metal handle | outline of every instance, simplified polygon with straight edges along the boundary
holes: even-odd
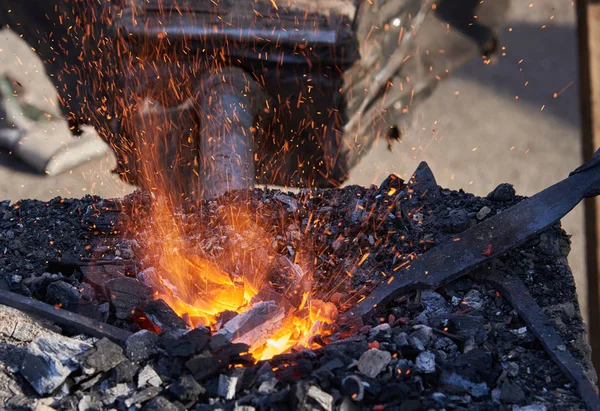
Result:
[[[261,88],[243,69],[230,67],[219,72],[206,75],[200,86],[198,99],[200,115],[200,133],[201,173],[199,192],[204,199],[214,199],[229,190],[246,189],[253,187],[255,176],[253,153],[253,130],[262,94]]]

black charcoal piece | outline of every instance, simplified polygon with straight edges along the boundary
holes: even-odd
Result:
[[[160,394],[162,390],[161,388],[150,387],[137,392],[132,396],[124,401],[125,404],[128,408],[134,405],[140,404],[152,399]]]
[[[128,360],[124,360],[117,365],[113,370],[112,379],[117,383],[127,383],[132,382],[134,378],[137,374],[140,368],[140,366]]]
[[[412,190],[412,200],[418,200],[432,202],[439,200],[441,196],[440,191],[434,176],[430,168],[426,162],[421,162],[408,182],[408,186],[409,190]]]
[[[157,352],[158,335],[147,330],[141,330],[129,337],[125,342],[125,354],[130,361],[137,362],[143,361],[148,359]]]
[[[163,346],[169,355],[177,357],[188,357],[198,353],[206,347],[211,338],[209,329],[203,327],[199,327],[187,332],[180,330],[172,330],[161,334],[160,339],[161,346]]]
[[[195,379],[190,375],[185,375],[179,379],[179,380],[172,384],[168,387],[168,391],[178,400],[184,403],[193,402],[197,400],[200,397],[205,395],[206,391],[201,385],[197,383]]]
[[[510,184],[504,183],[499,185],[491,192],[487,196],[488,199],[499,202],[509,202],[514,200],[516,193],[514,187]]]
[[[142,407],[142,411],[180,411],[180,408],[162,396],[159,396],[154,398],[148,402]]]
[[[150,288],[135,279],[127,277],[122,277],[109,280],[106,284],[107,296],[114,311],[115,315],[118,319],[131,319],[136,309],[146,306],[153,296]]]
[[[229,365],[229,361],[228,361],[222,357],[218,356],[197,355],[186,362],[186,367],[193,375],[196,380],[200,382],[217,374]]]
[[[143,306],[142,311],[150,321],[163,331],[178,329],[188,329],[189,327],[181,317],[179,317],[167,303],[161,299],[157,299],[150,302]]]
[[[93,348],[83,355],[82,360],[86,368],[90,368],[98,372],[105,372],[110,370],[126,359],[120,346],[112,342],[106,338],[102,338],[101,340],[97,341]]]
[[[46,296],[46,302],[50,304],[59,306],[67,310],[72,311],[77,310],[81,296],[81,294],[77,288],[70,284],[63,281],[57,281],[50,284],[47,289]]]

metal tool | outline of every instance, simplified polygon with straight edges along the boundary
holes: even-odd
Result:
[[[22,311],[51,321],[59,325],[72,328],[82,333],[95,337],[101,338],[105,337],[115,342],[122,344],[132,333],[123,329],[115,327],[63,309],[55,307],[37,300],[4,290],[0,290],[0,304],[15,308]]]
[[[600,195],[600,150],[598,150],[589,161],[571,173],[569,177],[504,211],[480,223],[418,257],[414,262],[405,269],[397,272],[391,280],[381,283],[362,301],[343,315],[342,321],[349,324],[369,316],[376,307],[384,306],[396,298],[412,290],[437,288],[470,272],[487,260],[505,253],[518,246],[540,233],[559,220],[571,210],[584,198]]]
[[[588,410],[600,411],[600,399],[593,385],[568,349],[548,318],[528,291],[524,283],[518,277],[503,275],[495,271],[484,280],[490,284],[499,291],[514,307],[530,329],[538,339],[549,355],[569,379],[582,398]]]

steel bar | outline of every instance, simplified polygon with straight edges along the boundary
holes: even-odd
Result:
[[[566,345],[553,326],[551,322],[528,291],[526,286],[519,278],[494,271],[485,281],[500,291],[518,313],[543,346],[546,351],[575,387],[589,410],[600,410],[600,400],[593,384],[587,377],[578,362],[568,350]]]
[[[101,338],[105,337],[117,343],[123,343],[131,334],[130,332],[89,318],[39,301],[29,297],[24,296],[4,290],[0,290],[0,304],[5,305],[42,318],[49,320],[59,325],[73,328],[79,332],[95,337]]]
[[[600,143],[600,2],[596,0],[576,0],[577,14],[579,65],[581,126],[582,127],[581,142],[583,158],[588,159]],[[585,220],[586,262],[587,287],[580,293],[587,296],[587,320],[593,361],[596,369],[600,369],[600,224],[600,199],[587,199],[584,203]]]
[[[380,283],[365,299],[344,314],[344,322],[351,324],[359,319],[368,317],[377,306],[384,306],[396,298],[412,290],[437,288],[470,272],[491,258],[499,256],[521,245],[562,218],[584,198],[597,195],[600,191],[600,153],[598,150],[591,159],[572,173],[569,177],[504,211],[480,223],[420,256],[404,269],[398,270],[388,281]]]

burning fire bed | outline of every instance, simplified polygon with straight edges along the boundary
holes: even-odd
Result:
[[[0,205],[0,273],[0,405],[5,409],[126,410],[259,410],[510,409],[515,410],[600,409],[594,385],[596,378],[567,258],[570,240],[557,221],[585,195],[594,195],[597,167],[586,165],[562,182],[529,199],[517,196],[511,185],[502,184],[485,197],[440,188],[424,162],[408,182],[391,175],[380,186],[304,191],[294,194],[270,190],[233,191],[211,202],[189,203],[172,214],[160,198],[137,192],[122,199],[56,199],[46,202],[28,200]]]

